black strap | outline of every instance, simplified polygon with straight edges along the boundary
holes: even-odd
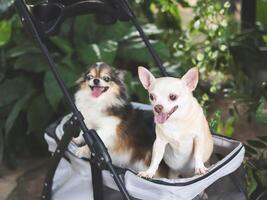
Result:
[[[102,172],[96,164],[96,163],[91,162],[91,170],[92,180],[93,190],[94,200],[101,200],[105,199],[103,197],[103,185]]]

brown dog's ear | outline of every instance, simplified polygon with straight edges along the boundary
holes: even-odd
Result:
[[[123,70],[115,70],[115,74],[120,80],[124,80],[125,77],[127,73],[127,71]]]
[[[85,74],[82,74],[79,79],[75,81],[76,84],[80,84],[84,82],[85,82]]]
[[[181,80],[182,80],[189,89],[191,91],[195,90],[196,86],[197,86],[198,80],[199,79],[198,76],[199,72],[198,74],[198,68],[196,67],[189,69],[185,75],[183,76]]]
[[[138,67],[138,72],[139,78],[143,86],[147,91],[148,89],[151,84],[155,79],[155,78],[151,72],[145,68],[141,66]]]

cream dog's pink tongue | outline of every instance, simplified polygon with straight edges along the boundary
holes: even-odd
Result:
[[[102,93],[103,88],[101,87],[93,87],[92,91],[92,95],[95,97],[99,97]]]
[[[155,119],[157,123],[163,124],[168,118],[168,114],[166,113],[162,113],[164,112],[161,113],[157,115],[155,115]]]

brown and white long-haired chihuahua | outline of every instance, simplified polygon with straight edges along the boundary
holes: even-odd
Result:
[[[86,125],[90,129],[95,129],[107,148],[109,153],[111,156],[113,164],[120,167],[130,168],[136,171],[144,170],[148,168],[151,160],[152,151],[152,147],[155,137],[153,131],[153,127],[148,123],[145,111],[138,110],[133,108],[129,101],[125,85],[123,81],[124,72],[115,69],[104,63],[96,63],[89,68],[89,69],[78,81],[80,85],[80,89],[75,93],[75,102],[78,109],[83,114]],[[78,148],[76,155],[80,157],[90,157],[90,149],[85,145]],[[168,172],[167,166],[163,163],[162,164],[158,171],[157,176],[166,177]],[[73,140],[78,144],[82,144],[84,141],[81,133],[81,135]],[[151,118],[153,118],[152,113],[151,114]]]

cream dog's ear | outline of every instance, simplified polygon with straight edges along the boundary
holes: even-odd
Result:
[[[155,80],[155,78],[151,72],[145,68],[141,66],[138,67],[138,72],[139,78],[143,86],[147,91],[153,81]]]
[[[196,67],[189,69],[185,75],[183,76],[181,80],[183,81],[190,91],[196,90],[194,89],[196,88],[198,81],[199,77],[198,68]]]

